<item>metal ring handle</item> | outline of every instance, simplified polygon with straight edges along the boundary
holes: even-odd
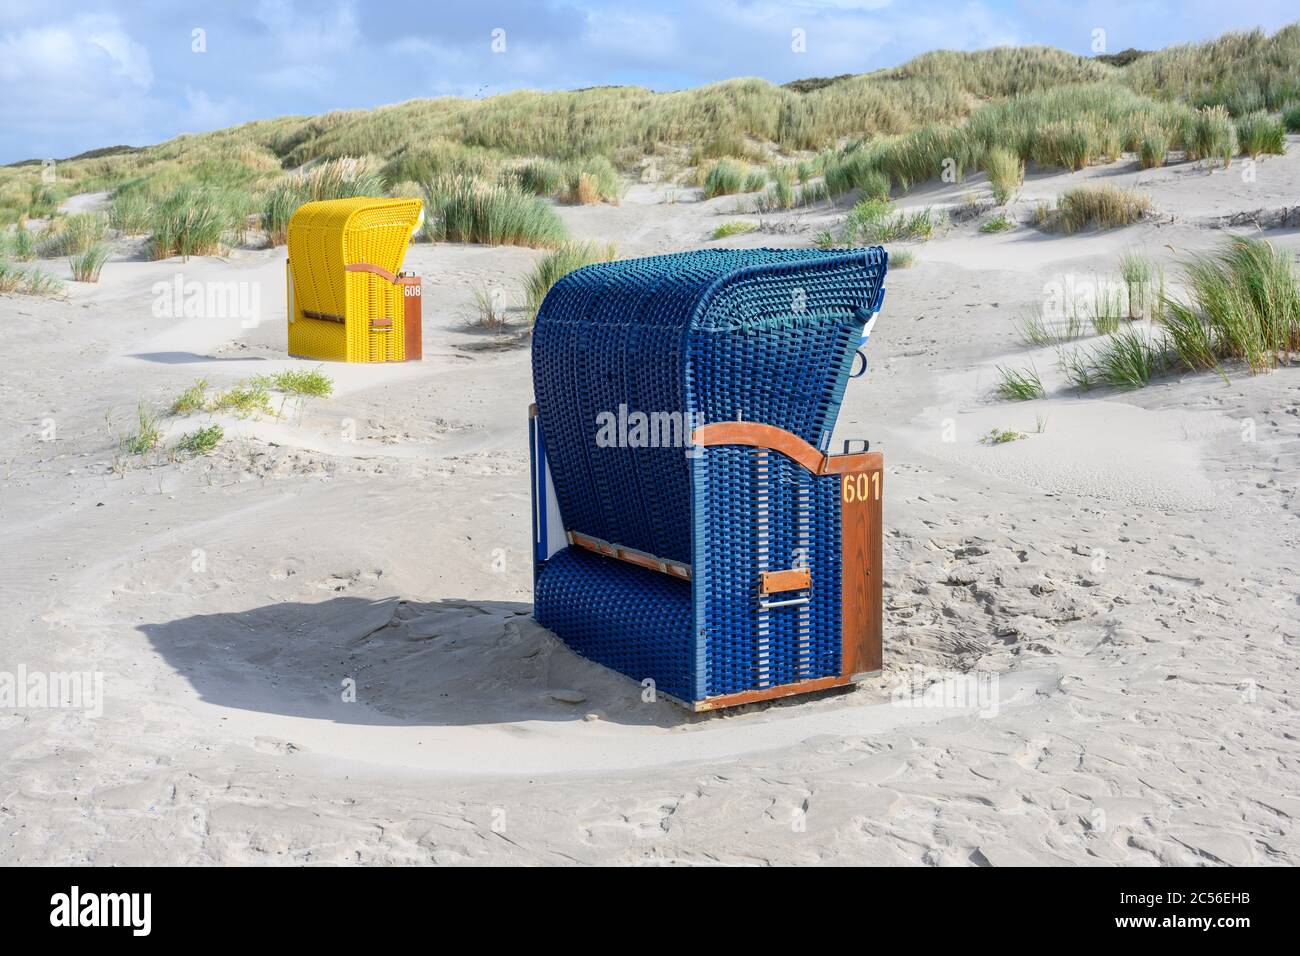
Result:
[[[851,370],[849,378],[854,378],[861,377],[867,371],[867,359],[861,348],[855,349],[855,357],[861,359],[862,363],[861,370],[855,372]]]

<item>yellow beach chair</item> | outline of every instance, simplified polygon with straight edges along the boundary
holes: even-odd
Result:
[[[288,225],[287,297],[288,351],[291,356],[351,362],[398,362],[421,359],[422,305],[420,278],[400,271],[411,236],[423,219],[420,199],[355,198],[309,202],[297,208]]]

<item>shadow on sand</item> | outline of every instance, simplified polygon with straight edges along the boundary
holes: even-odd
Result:
[[[668,701],[642,702],[640,686],[576,655],[531,618],[531,605],[513,602],[479,602],[452,599],[433,602],[337,597],[318,603],[284,602],[237,612],[197,615],[137,626],[169,664],[191,683],[204,701],[229,708],[363,725],[484,725],[535,720],[575,722],[594,712],[603,720],[628,725],[669,727],[697,719]],[[581,696],[585,699],[567,703],[559,698]],[[353,685],[356,700],[346,700]]]

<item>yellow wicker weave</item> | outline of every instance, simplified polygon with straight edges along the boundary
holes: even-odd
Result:
[[[405,325],[403,288],[392,280],[401,270],[405,254],[422,209],[420,199],[357,198],[306,203],[295,212],[288,227],[288,350],[291,355],[321,359],[364,362],[404,360]],[[372,267],[377,271],[354,271],[359,267]]]

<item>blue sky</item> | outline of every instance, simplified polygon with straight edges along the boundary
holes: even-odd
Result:
[[[1295,0],[1088,2],[1084,0],[970,0],[966,2],[891,0],[681,0],[661,3],[596,0],[469,0],[419,3],[396,0],[301,0],[85,2],[2,0],[0,27],[0,162],[69,155],[109,144],[143,145],[253,119],[370,106],[439,95],[484,96],[517,88],[558,89],[603,84],[639,84],[663,91],[736,76],[761,76],[773,81],[878,69],[935,48],[973,49],[1004,44],[1040,43],[1091,54],[1095,29],[1104,30],[1107,50],[1156,47],[1257,27],[1270,31],[1300,16]],[[804,30],[806,51],[792,50],[792,30]],[[504,31],[504,51],[493,51],[493,30]],[[201,30],[205,51],[196,51],[195,30]]]

